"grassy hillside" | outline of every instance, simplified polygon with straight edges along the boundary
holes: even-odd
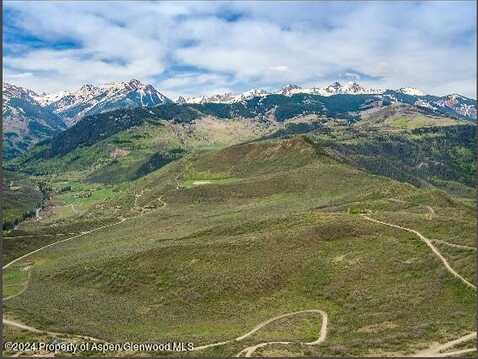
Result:
[[[5,285],[20,288],[25,279],[21,271],[30,271],[31,278],[25,291],[4,303],[6,315],[37,327],[63,332],[95,336],[110,341],[193,341],[196,346],[239,337],[263,321],[278,315],[308,309],[321,309],[329,314],[328,334],[325,342],[316,346],[292,345],[272,345],[259,349],[254,355],[307,355],[340,356],[398,353],[406,354],[428,347],[430,343],[451,340],[474,330],[476,293],[451,275],[429,248],[412,233],[371,222],[360,214],[410,227],[435,240],[469,246],[474,246],[475,214],[473,209],[439,190],[420,188],[366,172],[337,159],[322,142],[299,136],[284,140],[270,140],[218,148],[199,148],[170,163],[163,163],[163,158],[150,159],[153,169],[158,162],[160,168],[131,182],[101,186],[68,179],[73,183],[70,191],[54,194],[60,206],[38,223],[23,225],[24,232],[62,230],[77,224],[76,232],[92,230],[102,223],[112,225],[49,248],[9,268],[5,273]],[[304,314],[272,323],[243,340],[186,355],[233,356],[248,346],[265,341],[314,340],[322,324],[318,315]],[[473,253],[436,242],[450,263],[470,281],[476,273]],[[72,203],[78,213],[63,211]],[[84,197],[73,195],[89,190],[93,193]],[[62,182],[55,176],[53,187]],[[6,332],[7,339],[17,334]]]
[[[267,136],[267,138],[287,138],[301,134],[307,134],[313,141],[318,143],[330,155],[370,172],[419,186],[436,186],[454,195],[463,197],[474,198],[476,182],[476,125],[467,121],[426,115],[409,107],[399,106],[392,106],[368,113],[364,113],[361,120],[353,124],[349,124],[335,120],[328,120],[318,117],[299,117],[292,121],[287,121],[284,127]]]
[[[30,153],[11,163],[12,168],[18,168],[25,172],[36,175],[60,175],[66,172],[82,172],[93,182],[119,182],[133,180],[150,172],[174,160],[195,149],[219,147],[259,137],[269,130],[257,122],[237,120],[220,120],[209,116],[191,123],[170,122],[157,118],[153,121],[146,121],[142,116],[134,116],[123,123],[115,121],[114,113],[101,115],[106,119],[90,117],[96,121],[99,133],[109,133],[105,138],[96,138],[83,133],[81,123],[67,131],[61,136],[39,145]],[[115,126],[113,130],[109,127],[110,117]]]
[[[459,125],[458,126],[434,127],[429,128],[425,127],[413,129],[409,131],[401,132],[365,131],[361,130],[341,133],[338,140],[333,143],[326,137],[324,141],[330,143],[330,147],[338,152],[340,156],[357,165],[375,173],[410,182],[418,185],[424,182],[439,186],[446,182],[452,182],[472,187],[476,185],[475,169],[476,165],[476,125]]]
[[[2,213],[3,229],[12,229],[15,224],[28,217],[34,215],[35,208],[41,207],[43,198],[44,197],[38,186],[27,177],[15,172],[7,171],[3,171],[2,186]]]

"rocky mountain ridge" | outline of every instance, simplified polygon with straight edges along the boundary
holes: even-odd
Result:
[[[151,84],[144,84],[135,79],[126,82],[120,82],[104,84],[96,86],[91,84],[86,84],[76,91],[64,91],[57,93],[40,95],[35,98],[41,105],[50,109],[57,114],[65,118],[68,123],[74,123],[85,116],[105,112],[122,108],[147,107],[152,107],[172,101],[158,91]]]
[[[3,124],[4,158],[12,157],[25,151],[37,142],[50,137],[62,131],[67,127],[61,117],[41,105],[36,99],[38,95],[34,91],[6,83],[4,83],[2,87],[3,104],[2,111]]]

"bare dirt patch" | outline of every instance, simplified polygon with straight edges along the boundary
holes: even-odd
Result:
[[[370,325],[359,328],[357,331],[363,333],[377,333],[388,329],[392,329],[398,327],[398,324],[388,321],[384,322]]]

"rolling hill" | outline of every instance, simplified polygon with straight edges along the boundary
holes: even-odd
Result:
[[[474,329],[476,292],[451,274],[428,246],[413,233],[374,222],[370,219],[412,228],[433,240],[450,265],[469,281],[475,276],[474,251],[450,247],[444,243],[473,248],[475,220],[473,207],[437,189],[423,188],[364,171],[332,155],[326,147],[308,137],[300,135],[288,138],[263,140],[210,149],[198,149],[135,180],[124,183],[98,186],[60,176],[50,177],[54,189],[69,183],[71,190],[53,194],[56,205],[39,222],[22,224],[23,235],[76,232],[77,236],[56,238],[65,240],[14,263],[6,270],[4,279],[11,297],[4,305],[6,316],[35,327],[72,335],[86,335],[109,341],[151,341],[186,340],[194,343],[195,347],[220,342],[224,343],[180,355],[232,356],[260,342],[293,341],[292,345],[266,345],[255,350],[256,355],[314,355],[331,356],[389,354],[407,355],[427,348],[431,342],[445,342],[462,336]],[[274,321],[241,340],[229,342],[271,318],[299,311],[307,312]],[[324,322],[313,310],[323,311],[328,317],[326,338],[317,345],[298,344],[316,340]],[[7,237],[6,243],[16,240],[14,232]]]

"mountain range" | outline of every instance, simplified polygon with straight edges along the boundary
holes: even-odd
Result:
[[[4,156],[8,159],[23,153],[36,143],[52,136],[75,124],[85,117],[116,110],[136,108],[150,108],[162,105],[172,104],[176,106],[165,106],[161,112],[174,109],[175,113],[166,116],[189,113],[195,110],[202,114],[220,117],[260,118],[271,117],[278,121],[302,114],[318,114],[331,117],[337,116],[349,119],[357,118],[357,112],[395,103],[401,103],[414,106],[422,111],[459,119],[476,120],[476,101],[472,99],[456,94],[441,96],[428,95],[415,88],[401,88],[397,90],[366,88],[355,82],[344,84],[335,82],[325,87],[303,88],[297,85],[290,84],[275,91],[267,91],[263,89],[254,89],[238,94],[228,93],[196,97],[180,97],[174,102],[150,85],[134,79],[129,81],[99,85],[86,84],[76,91],[64,91],[52,94],[38,94],[31,90],[6,83],[3,85],[4,99],[3,111],[5,143]],[[177,106],[184,106],[180,111]]]

